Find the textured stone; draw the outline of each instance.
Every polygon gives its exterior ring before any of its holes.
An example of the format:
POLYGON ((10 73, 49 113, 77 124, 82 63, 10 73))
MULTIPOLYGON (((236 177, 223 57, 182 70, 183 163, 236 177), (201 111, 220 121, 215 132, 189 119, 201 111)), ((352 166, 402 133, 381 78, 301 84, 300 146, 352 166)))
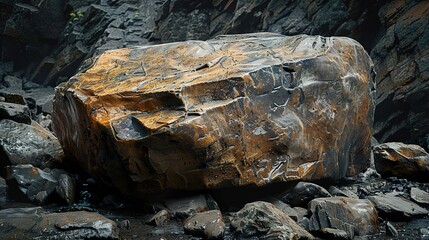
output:
POLYGON ((274 205, 266 202, 258 201, 259 202, 248 203, 238 212, 235 215, 231 221, 231 227, 233 231, 238 238, 263 237, 267 239, 315 239, 312 235, 303 229, 283 212, 274 205))
POLYGON ((196 213, 211 210, 215 210, 219 209, 216 202, 212 199, 210 195, 194 195, 196 196, 182 197, 170 198, 158 203, 154 204, 154 207, 165 210, 174 217, 179 218, 186 218, 196 213))
POLYGON ((97 213, 91 212, 81 211, 58 213, 47 213, 44 209, 40 208, 13 208, 0 210, 0 223, 2 227, 0 229, 0 235, 5 239, 119 239, 119 230, 115 222, 97 213))
POLYGON ((225 232, 225 225, 222 219, 222 213, 218 210, 213 210, 194 214, 185 220, 183 225, 186 232, 194 236, 201 237, 205 239, 222 239, 225 232))
POLYGON ((3 166, 21 164, 32 164, 33 166, 42 168, 55 166, 62 162, 64 155, 60 144, 55 136, 37 123, 32 120, 32 125, 29 125, 8 120, 0 120, 0 164, 3 166))
POLYGON ((299 180, 337 179, 360 172, 369 166, 373 98, 372 63, 364 49, 355 41, 345 38, 328 38, 304 35, 291 37, 275 34, 260 33, 244 35, 222 36, 206 42, 194 41, 111 51, 105 53, 65 84, 57 88, 54 104, 53 127, 68 156, 75 159, 92 175, 112 183, 127 194, 157 192, 167 189, 199 189, 232 186, 256 185, 260 186, 273 182, 299 180))
POLYGON ((378 211, 381 216, 386 217, 390 219, 401 220, 409 220, 416 217, 421 217, 429 215, 429 211, 421 207, 417 204, 409 200, 402 197, 393 196, 387 195, 378 195, 376 196, 371 196, 367 198, 372 202, 373 202, 378 211))
POLYGON ((378 230, 378 217, 377 212, 373 204, 369 200, 341 197, 333 197, 329 198, 319 198, 312 200, 309 204, 309 211, 311 212, 310 225, 310 231, 319 231, 325 228, 330 228, 339 229, 347 232, 349 239, 353 239, 356 236, 364 236, 376 233, 378 230))
POLYGON ((5 87, 13 89, 22 89, 23 85, 23 80, 17 77, 11 76, 5 76, 3 80, 3 83, 5 87))
POLYGON ((166 210, 165 211, 164 209, 159 211, 151 217, 146 221, 146 224, 157 226, 161 226, 162 225, 167 221, 168 221, 170 217, 170 213, 166 210))
POLYGON ((374 146, 374 155, 375 167, 380 174, 384 176, 392 176, 425 182, 429 182, 429 154, 421 147, 417 145, 398 143, 400 142, 392 142, 390 143, 385 143, 374 146))

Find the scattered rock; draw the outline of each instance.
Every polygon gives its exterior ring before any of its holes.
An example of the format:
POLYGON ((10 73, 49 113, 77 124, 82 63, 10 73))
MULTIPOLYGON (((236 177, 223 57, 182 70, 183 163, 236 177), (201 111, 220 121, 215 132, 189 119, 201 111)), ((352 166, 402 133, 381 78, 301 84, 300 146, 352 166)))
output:
POLYGON ((414 201, 420 204, 429 205, 429 193, 426 192, 418 188, 413 187, 410 191, 410 198, 414 201))
POLYGON ((421 147, 417 145, 407 144, 396 142, 389 143, 385 143, 375 146, 373 151, 374 155, 375 165, 378 172, 384 176, 393 176, 425 182, 429 182, 429 154, 421 147))
POLYGON ((45 169, 44 171, 31 165, 16 165, 16 166, 7 166, 7 182, 12 192, 16 198, 21 199, 25 198, 32 202, 41 205, 48 203, 49 199, 54 197, 54 194, 56 194, 69 204, 72 204, 74 200, 74 184, 72 179, 65 174, 64 170, 54 169, 45 169))
POLYGON ((141 195, 171 190, 191 190, 250 185, 262 186, 274 182, 284 182, 298 180, 339 179, 348 175, 355 175, 369 166, 372 115, 374 106, 372 62, 361 45, 351 39, 301 35, 289 37, 270 33, 221 36, 205 42, 195 41, 157 45, 109 51, 94 59, 67 83, 57 87, 53 115, 53 128, 68 156, 77 161, 94 177, 108 179, 123 193, 141 195), (173 55, 181 56, 180 62, 174 60, 173 55))
POLYGON ((299 182, 296 186, 289 191, 282 199, 284 202, 288 203, 292 206, 296 206, 307 207, 307 204, 312 200, 316 198, 329 197, 331 197, 331 194, 324 188, 316 184, 307 182, 299 182))
POLYGON ((126 219, 127 220, 123 220, 118 223, 118 225, 120 229, 124 229, 129 230, 131 228, 130 221, 126 219))
POLYGON ((218 210, 211 210, 205 212, 197 213, 188 218, 184 222, 184 226, 185 232, 194 236, 201 237, 205 239, 222 239, 225 231, 225 225, 222 219, 222 213, 218 210))
POLYGON ((231 221, 231 227, 233 231, 238 238, 263 237, 269 239, 315 239, 312 235, 299 226, 299 225, 274 205, 266 202, 258 201, 259 202, 248 203, 238 212, 235 215, 231 221))
POLYGON ((394 226, 389 222, 387 222, 386 225, 386 233, 388 236, 392 236, 396 237, 398 236, 398 232, 394 226))
POLYGON ((0 156, 5 156, 0 158, 0 163, 4 166, 8 165, 27 164, 31 164, 36 167, 42 168, 55 166, 62 162, 64 155, 62 148, 56 137, 33 120, 30 125, 15 122, 11 120, 0 120, 0 156))
MULTIPOLYGON (((271 197, 269 198, 265 198, 264 201, 271 203, 281 210, 286 214, 292 219, 297 222, 300 220, 300 219, 296 210, 289 205, 281 201, 276 198, 271 198, 271 197)), ((306 212, 306 209, 305 210, 306 212)))
POLYGON ((4 102, 13 103, 22 105, 26 105, 26 102, 23 96, 19 94, 2 90, 0 90, 0 97, 4 98, 4 102))
POLYGON ((49 213, 39 207, 37 208, 16 208, 0 210, 0 235, 5 239, 119 239, 119 230, 115 222, 97 213, 82 211, 58 213, 49 213))
POLYGON ((21 123, 30 124, 31 122, 31 113, 28 107, 29 106, 12 103, 4 102, 0 102, 0 120, 3 119, 8 119, 21 123))
POLYGON ((3 83, 5 87, 12 89, 22 89, 23 85, 23 80, 17 77, 13 76, 5 76, 3 80, 3 83))
POLYGON ((347 233, 349 239, 352 239, 356 236, 364 236, 376 233, 378 230, 378 217, 377 212, 373 204, 367 200, 343 197, 332 197, 328 198, 319 198, 312 200, 309 204, 309 210, 311 214, 310 223, 310 231, 319 231, 325 228, 331 228, 343 230, 347 233))
POLYGON ((409 220, 416 217, 422 217, 428 215, 429 211, 421 207, 415 203, 409 200, 402 197, 395 196, 382 194, 377 196, 369 196, 368 199, 374 204, 378 211, 381 216, 387 219, 398 220, 409 220))
POLYGON ((146 224, 157 226, 161 226, 162 225, 167 221, 170 219, 170 213, 164 209, 159 211, 155 214, 149 219, 146 222, 146 224))

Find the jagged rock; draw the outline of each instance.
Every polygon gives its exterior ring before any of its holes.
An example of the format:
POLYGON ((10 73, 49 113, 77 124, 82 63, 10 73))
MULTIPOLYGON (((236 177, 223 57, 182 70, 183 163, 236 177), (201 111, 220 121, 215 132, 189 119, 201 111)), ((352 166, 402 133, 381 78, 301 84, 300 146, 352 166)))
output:
POLYGON ((297 222, 302 219, 299 219, 297 211, 289 205, 275 198, 267 198, 263 200, 270 203, 271 203, 281 210, 286 214, 292 219, 297 222))
POLYGON ((297 207, 295 206, 307 207, 307 204, 312 200, 316 198, 329 197, 331 197, 331 194, 324 188, 316 184, 307 182, 299 182, 296 186, 289 191, 287 193, 282 199, 284 202, 288 203, 292 206, 297 207))
POLYGON ((333 179, 356 174, 369 166, 373 100, 372 62, 362 47, 352 39, 303 36, 288 37, 276 34, 260 33, 256 34, 224 36, 205 42, 194 41, 111 51, 105 53, 65 84, 57 88, 54 104, 53 128, 69 157, 76 159, 92 176, 109 180, 126 194, 141 194, 163 191, 167 189, 201 189, 254 184, 260 186, 277 181, 333 179))
POLYGON ((310 231, 319 231, 325 228, 330 228, 339 229, 347 232, 348 238, 352 239, 356 236, 364 236, 376 233, 378 230, 378 217, 377 212, 373 204, 369 200, 341 197, 332 197, 328 198, 319 198, 312 200, 309 204, 309 211, 311 212, 310 225, 310 231))
POLYGON ((222 213, 218 210, 213 210, 204 212, 197 213, 186 219, 183 224, 184 226, 185 232, 194 236, 201 237, 205 239, 222 239, 224 235, 225 231, 225 225, 222 219, 222 213))
POLYGON ((398 232, 394 226, 389 222, 387 222, 386 225, 386 234, 389 236, 397 237, 398 236, 398 232))
POLYGON ((42 170, 33 166, 28 164, 28 165, 7 166, 7 180, 8 184, 11 188, 11 190, 16 198, 26 198, 30 201, 40 205, 46 204, 56 194, 68 204, 72 204, 74 200, 74 196, 75 192, 74 183, 70 176, 65 174, 64 170, 54 169, 48 169, 42 170))
POLYGON ((0 120, 0 157, 1 155, 0 163, 3 167, 7 165, 26 164, 31 164, 36 167, 41 167, 41 168, 54 166, 58 164, 63 160, 64 156, 61 146, 56 137, 33 120, 30 125, 19 123, 9 120, 0 120))
POLYGON ((231 221, 231 227, 236 236, 241 239, 241 238, 262 237, 269 239, 315 239, 312 235, 303 229, 289 217, 274 205, 267 202, 258 201, 256 202, 246 204, 240 211, 236 213, 231 221))
POLYGON ((15 104, 26 105, 26 102, 23 96, 19 94, 3 90, 0 90, 0 97, 2 97, 4 98, 4 102, 13 103, 15 104))
POLYGON ((8 119, 21 123, 30 124, 31 122, 31 113, 28 107, 29 106, 12 103, 4 102, 0 102, 0 120, 3 119, 8 119))
POLYGON ((151 217, 146 221, 146 224, 157 226, 161 226, 162 225, 167 221, 170 219, 170 213, 166 210, 164 209, 159 211, 151 217))
POLYGON ((410 189, 410 198, 414 201, 420 204, 429 205, 429 193, 422 190, 418 188, 414 187, 410 189))
POLYGON ((0 223, 2 227, 0 229, 0 235, 5 239, 119 239, 119 230, 115 222, 97 213, 91 212, 81 211, 58 213, 49 213, 38 206, 37 208, 13 208, 0 210, 0 223))
POLYGON ((382 195, 373 196, 369 196, 368 199, 374 204, 378 211, 381 216, 389 219, 398 220, 409 220, 416 217, 421 217, 429 215, 429 211, 421 207, 417 204, 409 200, 402 197, 387 195, 382 194, 382 195))
POLYGON ((5 76, 3 80, 3 85, 8 88, 15 89, 22 89, 23 85, 23 80, 17 77, 13 76, 5 76))
POLYGON ((209 195, 194 195, 196 196, 184 197, 180 197, 167 199, 160 205, 156 205, 158 208, 167 210, 173 217, 180 218, 186 218, 190 216, 195 213, 202 212, 210 210, 215 210, 219 209, 216 203, 209 195))
POLYGON ((389 143, 385 143, 375 146, 373 151, 376 169, 382 176, 392 176, 425 182, 429 182, 429 154, 421 147, 417 145, 407 144, 396 142, 389 143))

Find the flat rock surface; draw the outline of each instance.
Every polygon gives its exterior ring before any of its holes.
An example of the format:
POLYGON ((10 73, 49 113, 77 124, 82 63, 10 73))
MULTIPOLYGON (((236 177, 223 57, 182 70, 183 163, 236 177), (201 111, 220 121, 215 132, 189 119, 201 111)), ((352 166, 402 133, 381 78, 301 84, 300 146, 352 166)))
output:
POLYGON ((402 197, 394 196, 383 194, 384 195, 372 196, 368 197, 369 200, 374 203, 375 206, 381 215, 393 219, 398 220, 402 220, 411 219, 417 217, 423 217, 429 215, 429 211, 421 207, 417 204, 409 200, 402 197))
POLYGON ((222 219, 222 213, 218 210, 212 210, 204 212, 197 213, 188 218, 184 222, 184 228, 186 232, 192 235, 202 237, 205 239, 221 239, 224 235, 225 229, 225 225, 222 219))
POLYGON ((53 113, 53 128, 68 156, 75 159, 92 175, 116 186, 122 191, 129 194, 144 194, 172 189, 199 189, 232 186, 256 185, 261 186, 272 182, 296 180, 338 179, 347 175, 353 175, 369 167, 371 128, 373 113, 373 85, 372 62, 360 44, 348 38, 328 38, 304 35, 289 37, 277 34, 260 33, 243 35, 222 36, 205 42, 193 41, 107 51, 96 59, 88 60, 80 72, 67 83, 57 88, 53 113))
POLYGON ((119 232, 115 222, 97 213, 82 211, 58 213, 47 213, 43 208, 38 207, 34 208, 13 208, 0 210, 0 234, 3 239, 95 239, 118 239, 119 232))

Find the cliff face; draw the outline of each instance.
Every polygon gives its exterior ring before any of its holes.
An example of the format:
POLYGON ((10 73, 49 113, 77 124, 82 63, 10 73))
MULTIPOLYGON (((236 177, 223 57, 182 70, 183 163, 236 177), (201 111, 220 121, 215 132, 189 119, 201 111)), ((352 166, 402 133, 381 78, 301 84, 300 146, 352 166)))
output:
POLYGON ((429 132, 429 121, 426 114, 429 109, 429 74, 428 51, 429 33, 428 26, 429 2, 416 0, 374 1, 370 2, 353 0, 344 1, 322 0, 289 1, 281 0, 218 0, 206 1, 184 0, 165 0, 115 1, 107 0, 95 1, 71 1, 66 4, 53 0, 37 1, 26 1, 2 0, 0 4, 0 30, 2 34, 1 59, 2 63, 12 61, 15 66, 14 70, 19 71, 29 80, 47 85, 55 85, 70 78, 82 64, 85 59, 109 49, 195 39, 206 40, 221 34, 243 33, 268 31, 288 35, 305 34, 329 36, 349 36, 360 42, 370 54, 374 61, 377 74, 377 106, 375 116, 374 135, 380 141, 400 141, 419 144, 427 148, 429 132))

